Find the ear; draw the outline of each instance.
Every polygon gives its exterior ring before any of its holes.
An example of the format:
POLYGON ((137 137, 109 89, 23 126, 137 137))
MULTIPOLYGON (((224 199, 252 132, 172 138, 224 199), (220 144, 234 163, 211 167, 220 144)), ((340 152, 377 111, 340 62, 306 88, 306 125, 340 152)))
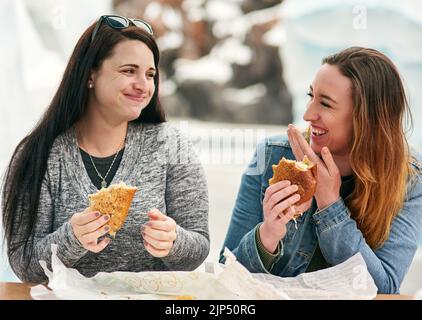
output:
POLYGON ((95 80, 97 73, 95 70, 92 70, 88 81, 88 88, 90 88, 90 89, 94 87, 95 80))

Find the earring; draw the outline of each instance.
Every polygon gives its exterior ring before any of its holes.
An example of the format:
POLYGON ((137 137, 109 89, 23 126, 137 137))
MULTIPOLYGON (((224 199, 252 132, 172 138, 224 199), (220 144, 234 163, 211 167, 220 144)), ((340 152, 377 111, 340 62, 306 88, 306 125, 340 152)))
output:
POLYGON ((93 88, 93 83, 90 82, 88 86, 90 89, 93 88))

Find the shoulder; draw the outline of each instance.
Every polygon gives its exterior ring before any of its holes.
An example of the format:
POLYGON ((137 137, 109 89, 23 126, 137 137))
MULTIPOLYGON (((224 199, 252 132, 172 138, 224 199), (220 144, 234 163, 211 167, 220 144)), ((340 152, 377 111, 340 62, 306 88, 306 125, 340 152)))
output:
POLYGON ((171 141, 175 141, 181 138, 182 135, 180 130, 173 125, 167 122, 152 124, 148 123, 138 124, 131 124, 133 130, 139 132, 139 133, 143 131, 147 136, 151 136, 155 137, 160 140, 162 139, 166 141, 170 140, 171 141))
POLYGON ((410 150, 410 155, 411 155, 410 159, 410 163, 412 167, 419 176, 422 176, 422 157, 421 152, 417 149, 413 147, 410 150))
POLYGON ((50 165, 57 162, 64 157, 66 157, 70 152, 74 152, 74 148, 73 143, 74 145, 75 141, 73 138, 73 128, 71 128, 66 131, 62 133, 55 138, 49 153, 49 159, 48 161, 50 165))
POLYGON ((408 188, 408 197, 413 199, 414 198, 420 198, 422 202, 422 157, 420 152, 416 148, 411 148, 411 152, 410 163, 412 171, 409 181, 408 188))
POLYGON ((275 136, 270 136, 263 139, 258 143, 256 152, 259 153, 265 152, 266 162, 277 162, 282 156, 288 159, 292 159, 294 158, 293 154, 287 135, 273 135, 275 136))
POLYGON ((265 138, 264 141, 267 147, 280 147, 284 148, 291 149, 291 148, 287 135, 276 135, 265 138))
POLYGON ((191 141, 187 138, 187 133, 185 133, 176 126, 167 122, 155 124, 137 124, 131 128, 132 134, 136 138, 131 140, 137 140, 147 149, 151 152, 155 150, 156 151, 175 152, 178 150, 186 150, 191 149, 192 145, 191 141))
POLYGON ((287 135, 273 135, 275 136, 270 136, 263 139, 257 144, 255 153, 248 165, 246 172, 247 175, 260 175, 264 181, 268 181, 269 177, 273 175, 272 165, 278 163, 282 157, 289 159, 294 159, 294 155, 290 145, 288 139, 287 135))

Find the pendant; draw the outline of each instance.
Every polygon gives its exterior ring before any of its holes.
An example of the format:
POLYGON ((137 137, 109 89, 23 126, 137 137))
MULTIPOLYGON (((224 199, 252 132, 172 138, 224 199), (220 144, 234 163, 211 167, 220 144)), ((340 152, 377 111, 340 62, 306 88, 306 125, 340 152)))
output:
POLYGON ((107 182, 104 180, 102 180, 101 184, 101 188, 107 188, 107 182))

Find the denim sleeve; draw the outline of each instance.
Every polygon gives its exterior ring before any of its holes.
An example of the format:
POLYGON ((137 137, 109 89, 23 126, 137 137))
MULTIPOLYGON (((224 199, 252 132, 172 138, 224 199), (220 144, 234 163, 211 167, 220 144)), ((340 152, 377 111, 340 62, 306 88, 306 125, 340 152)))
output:
POLYGON ((232 251, 239 262, 252 272, 257 272, 268 273, 263 264, 260 258, 256 242, 256 228, 263 220, 263 215, 261 199, 261 180, 264 169, 263 164, 265 157, 265 143, 260 143, 246 171, 242 176, 240 187, 223 247, 220 253, 220 262, 224 262, 223 252, 225 247, 232 251))
POLYGON ((379 248, 373 251, 366 242, 354 219, 350 218, 350 212, 341 198, 330 206, 314 214, 313 218, 315 222, 321 250, 327 262, 333 265, 339 264, 357 253, 361 253, 367 265, 368 270, 377 285, 379 293, 393 294, 398 293, 404 277, 409 268, 417 248, 417 244, 421 234, 422 226, 422 185, 420 181, 415 187, 409 197, 405 202, 401 210, 392 222, 390 233, 385 243, 379 248))

